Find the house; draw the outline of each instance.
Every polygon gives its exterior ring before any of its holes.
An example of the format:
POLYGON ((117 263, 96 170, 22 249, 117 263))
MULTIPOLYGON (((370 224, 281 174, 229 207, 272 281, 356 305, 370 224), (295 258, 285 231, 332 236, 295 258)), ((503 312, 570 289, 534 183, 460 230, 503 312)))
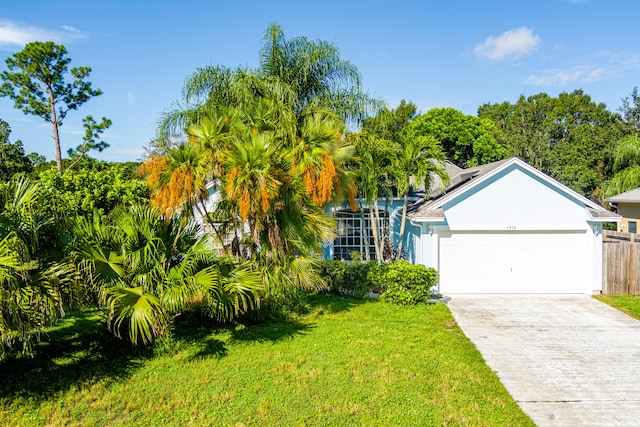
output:
MULTIPOLYGON (((435 182, 430 192, 437 195, 430 198, 421 197, 411 205, 408 213, 409 221, 405 245, 411 261, 436 268, 440 274, 439 291, 444 294, 465 293, 573 293, 586 294, 599 293, 602 288, 602 223, 620 221, 620 216, 603 208, 517 158, 512 158, 468 169, 460 169, 449 163, 450 184, 444 189, 441 182, 435 182)), ((354 221, 355 214, 349 217, 345 211, 337 210, 334 214, 339 230, 338 241, 346 236, 346 243, 364 243, 354 221)), ((393 200, 384 210, 385 225, 391 240, 396 239, 399 220, 399 202, 393 200)), ((333 255, 338 251, 328 247, 327 256, 333 255)))
POLYGON ((640 221, 640 187, 605 199, 605 201, 611 204, 622 217, 621 221, 618 222, 617 231, 623 232, 636 233, 638 232, 638 224, 640 221))

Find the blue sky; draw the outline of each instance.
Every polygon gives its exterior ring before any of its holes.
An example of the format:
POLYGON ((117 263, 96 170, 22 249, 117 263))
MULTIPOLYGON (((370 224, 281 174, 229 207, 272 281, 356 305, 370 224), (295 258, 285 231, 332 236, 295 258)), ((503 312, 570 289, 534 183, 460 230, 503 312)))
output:
MULTIPOLYGON (((403 99, 415 102, 423 113, 434 107, 451 107, 472 115, 483 103, 515 102, 519 96, 545 92, 552 96, 582 88, 595 102, 603 102, 614 112, 635 87, 640 85, 640 28, 637 24, 640 6, 635 0, 439 1, 249 1, 226 2, 208 1, 76 1, 6 0, 0 9, 0 70, 6 69, 4 59, 34 40, 52 40, 67 47, 72 66, 89 65, 93 70, 89 80, 104 93, 70 114, 61 129, 63 152, 81 142, 83 116, 108 117, 114 121, 104 138, 112 146, 96 157, 114 161, 138 160, 142 155, 142 148, 153 137, 158 116, 179 100, 184 79, 199 66, 216 65, 256 67, 263 30, 273 21, 281 25, 287 37, 301 36, 331 41, 340 49, 343 58, 355 64, 361 71, 364 89, 384 99, 392 109, 403 99)), ((11 141, 21 139, 27 152, 36 151, 52 160, 54 152, 50 129, 42 119, 25 115, 14 108, 11 99, 0 99, 0 117, 12 127, 11 141)))

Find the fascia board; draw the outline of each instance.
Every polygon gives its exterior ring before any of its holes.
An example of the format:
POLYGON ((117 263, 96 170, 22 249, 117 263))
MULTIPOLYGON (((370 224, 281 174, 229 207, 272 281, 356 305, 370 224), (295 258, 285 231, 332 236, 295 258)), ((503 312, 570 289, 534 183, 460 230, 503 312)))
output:
POLYGON ((414 222, 427 223, 444 223, 446 218, 442 217, 414 217, 410 220, 414 222))
POLYGON ((483 176, 475 180, 473 180, 459 191, 455 191, 439 200, 428 209, 436 209, 441 208, 447 203, 457 198, 476 187, 480 185, 487 180, 500 173, 509 167, 515 164, 526 170, 548 184, 573 198, 578 200, 587 206, 599 210, 603 210, 603 208, 590 200, 531 166, 519 159, 514 157, 497 168, 483 176))

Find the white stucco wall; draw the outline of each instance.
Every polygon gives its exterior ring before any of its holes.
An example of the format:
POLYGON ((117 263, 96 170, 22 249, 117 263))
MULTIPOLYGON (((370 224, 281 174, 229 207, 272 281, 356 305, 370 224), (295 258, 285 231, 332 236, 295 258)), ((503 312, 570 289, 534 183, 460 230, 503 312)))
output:
POLYGON ((487 181, 461 199, 455 199, 443 206, 449 230, 516 230, 587 229, 587 214, 583 204, 571 200, 557 190, 550 187, 545 183, 519 169, 513 169, 505 174, 487 181))
POLYGON ((600 223, 588 222, 590 217, 585 208, 585 202, 555 187, 551 184, 535 175, 514 165, 501 173, 481 183, 477 187, 446 202, 442 205, 446 220, 440 224, 422 224, 422 233, 419 244, 421 250, 420 259, 423 264, 439 268, 439 233, 473 231, 492 232, 542 232, 581 231, 584 247, 581 251, 584 255, 584 293, 600 292, 602 285, 602 227, 600 223))

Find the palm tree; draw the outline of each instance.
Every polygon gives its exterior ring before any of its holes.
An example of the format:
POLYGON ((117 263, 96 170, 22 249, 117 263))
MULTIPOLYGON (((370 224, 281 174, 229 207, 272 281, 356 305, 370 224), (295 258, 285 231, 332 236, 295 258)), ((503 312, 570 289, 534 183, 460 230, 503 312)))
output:
POLYGON ((396 183, 398 194, 403 194, 402 214, 396 256, 396 260, 400 259, 402 252, 406 221, 408 198, 412 180, 417 184, 420 183, 424 185, 426 196, 428 196, 432 174, 438 175, 446 183, 449 179, 444 166, 445 156, 438 141, 431 136, 409 134, 400 139, 394 146, 395 152, 392 173, 396 183))
POLYGON ((168 221, 163 220, 158 209, 140 206, 114 212, 112 222, 106 222, 96 213, 92 219, 78 218, 74 226, 75 239, 70 244, 71 256, 85 280, 98 296, 100 304, 107 309, 110 327, 116 336, 121 336, 125 328, 128 332, 128 337, 134 344, 140 342, 147 343, 167 334, 172 318, 180 312, 197 304, 202 305, 208 314, 221 321, 228 321, 258 305, 257 292, 260 288, 259 277, 242 265, 229 268, 224 262, 214 256, 206 239, 195 237, 195 226, 179 215, 172 216, 168 221))
POLYGON ((610 181, 605 184, 604 189, 604 198, 609 197, 631 190, 640 186, 640 140, 637 135, 633 134, 620 139, 614 150, 614 163, 613 167, 614 175, 610 181))
POLYGON ((281 106, 287 106, 299 117, 305 112, 319 109, 332 111, 347 121, 360 122, 371 112, 382 108, 382 102, 364 92, 361 87, 361 76, 355 65, 341 58, 339 50, 331 43, 320 40, 313 41, 301 36, 287 40, 280 25, 272 24, 265 30, 260 55, 260 66, 256 69, 210 66, 198 68, 187 78, 183 90, 183 104, 163 115, 159 124, 159 140, 165 140, 175 132, 182 132, 189 124, 197 122, 208 110, 222 106, 235 107, 242 110, 251 105, 258 99, 269 99, 281 106))
POLYGON ((209 166, 223 196, 210 216, 217 222, 229 225, 232 233, 241 234, 233 243, 242 243, 243 247, 233 251, 238 256, 241 252, 262 269, 265 285, 277 286, 274 277, 303 286, 323 282, 311 268, 295 268, 301 265, 311 266, 321 251, 317 243, 333 238, 332 222, 321 209, 330 201, 347 197, 353 202, 355 193, 354 181, 345 164, 355 150, 344 138, 346 119, 361 119, 368 110, 380 103, 365 94, 360 89, 360 76, 355 66, 340 58, 339 51, 330 43, 299 38, 286 40, 280 26, 272 25, 266 30, 260 54, 260 67, 256 69, 230 68, 220 66, 199 68, 187 79, 183 91, 183 102, 186 106, 167 113, 158 125, 161 138, 186 130, 190 144, 196 144, 203 163, 209 166), (208 121, 210 117, 222 117, 221 111, 233 110, 237 113, 225 117, 237 119, 238 126, 219 127, 219 120, 208 121), (214 135, 211 151, 202 148, 209 136, 214 135), (215 158, 208 155, 215 151, 215 158))
MULTIPOLYGON (((395 154, 389 141, 380 138, 372 133, 368 133, 365 128, 358 140, 357 150, 358 156, 357 173, 358 181, 358 187, 362 197, 369 207, 369 213, 376 260, 383 260, 384 235, 380 234, 382 223, 379 212, 378 201, 381 194, 390 195, 392 190, 390 176, 395 154)), ((365 257, 368 253, 368 244, 365 244, 365 257)))
POLYGON ((42 329, 64 315, 63 302, 69 282, 68 271, 65 266, 57 263, 40 245, 44 232, 51 223, 51 219, 38 213, 38 207, 41 202, 38 185, 21 178, 0 186, 0 347, 3 353, 17 340, 22 346, 22 353, 31 353, 33 335, 37 336, 42 329))
POLYGON ((311 199, 314 205, 321 207, 333 199, 339 202, 348 198, 352 205, 355 201, 355 187, 353 179, 346 166, 355 153, 355 145, 345 138, 344 122, 335 115, 327 111, 317 111, 305 115, 297 136, 287 155, 292 165, 292 173, 303 177, 305 185, 306 193, 311 199))
MULTIPOLYGON (((180 134, 192 124, 199 124, 201 120, 214 112, 219 112, 221 108, 230 111, 234 110, 242 115, 245 110, 255 110, 260 100, 265 100, 278 106, 274 111, 281 112, 288 112, 287 108, 296 104, 296 95, 288 85, 275 77, 267 77, 260 75, 259 71, 241 68, 230 69, 226 67, 215 66, 199 68, 186 80, 183 90, 184 106, 177 104, 175 108, 162 115, 158 125, 158 135, 160 140, 165 140, 176 133, 180 134)), ((282 122, 287 122, 286 117, 282 122)))
POLYGON ((259 228, 262 218, 268 215, 274 201, 278 195, 279 188, 282 183, 282 173, 278 167, 281 162, 275 141, 270 133, 263 133, 255 135, 250 135, 247 140, 238 140, 233 142, 225 157, 225 168, 227 172, 224 178, 224 197, 238 204, 238 212, 241 219, 248 222, 252 244, 251 250, 255 251, 259 242, 259 228))
POLYGON ((183 206, 190 209, 200 201, 207 190, 207 184, 212 178, 207 164, 203 162, 203 158, 198 151, 198 147, 191 144, 181 143, 174 149, 170 150, 167 156, 152 156, 143 163, 139 169, 139 173, 148 174, 149 178, 148 182, 152 191, 151 204, 161 209, 168 218, 173 214, 175 210, 183 206))
POLYGON ((381 102, 364 93, 361 88, 361 75, 355 65, 341 58, 338 48, 332 43, 320 40, 312 41, 303 36, 286 40, 283 29, 278 24, 272 24, 265 30, 260 54, 260 70, 265 76, 277 78, 291 87, 296 96, 295 110, 297 114, 318 107, 336 112, 346 120, 362 120, 370 110, 380 108, 381 102))

